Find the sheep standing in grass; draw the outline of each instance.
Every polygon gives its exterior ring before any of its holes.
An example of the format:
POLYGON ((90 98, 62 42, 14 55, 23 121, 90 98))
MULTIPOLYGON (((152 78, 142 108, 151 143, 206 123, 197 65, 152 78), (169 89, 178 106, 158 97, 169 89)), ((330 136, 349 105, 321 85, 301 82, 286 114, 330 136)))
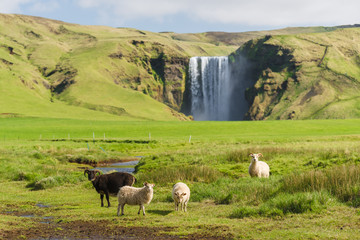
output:
POLYGON ((140 188, 133 187, 129 186, 125 186, 121 187, 117 195, 119 204, 118 205, 117 215, 119 216, 120 209, 121 207, 121 215, 124 215, 124 208, 125 204, 132 205, 139 205, 140 207, 138 213, 139 215, 140 213, 141 208, 143 212, 143 215, 145 215, 145 209, 144 205, 150 203, 153 197, 153 187, 156 185, 145 182, 144 187, 140 188))
POLYGON ((268 178, 270 174, 270 169, 267 163, 258 160, 260 156, 262 157, 264 156, 260 153, 257 154, 253 153, 249 155, 252 157, 251 165, 250 163, 249 169, 249 173, 251 177, 263 177, 268 178))
POLYGON ((172 197, 175 203, 175 210, 178 211, 179 207, 179 203, 181 206, 181 210, 187 211, 187 204, 189 200, 190 196, 190 190, 188 186, 185 183, 179 182, 173 186, 172 195, 172 197))

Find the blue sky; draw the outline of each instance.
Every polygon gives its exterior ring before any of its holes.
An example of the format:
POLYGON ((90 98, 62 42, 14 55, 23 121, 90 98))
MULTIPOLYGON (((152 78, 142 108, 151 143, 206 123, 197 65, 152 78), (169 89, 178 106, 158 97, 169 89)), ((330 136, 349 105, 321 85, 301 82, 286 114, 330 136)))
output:
POLYGON ((0 0, 0 13, 13 13, 37 16, 85 25, 103 25, 115 27, 129 27, 156 32, 167 31, 182 33, 191 33, 211 31, 217 31, 238 32, 264 30, 295 26, 330 26, 360 23, 360 0, 296 0, 216 0, 0 0))

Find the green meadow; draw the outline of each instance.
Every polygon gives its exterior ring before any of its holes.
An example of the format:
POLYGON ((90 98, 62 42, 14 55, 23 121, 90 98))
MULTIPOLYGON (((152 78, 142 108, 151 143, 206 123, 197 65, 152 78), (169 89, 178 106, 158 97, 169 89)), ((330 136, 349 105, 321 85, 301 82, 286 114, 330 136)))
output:
MULTIPOLYGON (((49 229, 53 229, 51 237, 66 238, 89 238, 93 237, 107 239, 116 234, 116 228, 151 230, 151 235, 165 238, 258 239, 346 239, 359 237, 360 201, 360 120, 324 120, 213 122, 110 121, 37 118, 0 118, 0 215, 0 238, 31 239, 35 230, 38 238, 50 238, 49 229), (101 208, 99 196, 83 174, 84 168, 100 163, 126 161, 137 156, 142 156, 134 174, 137 179, 136 186, 140 187, 144 181, 155 183, 153 200, 146 208, 147 216, 137 215, 137 206, 125 206, 125 216, 116 217, 117 199, 111 196, 111 208, 101 208), (179 181, 186 182, 192 191, 187 213, 175 211, 171 197, 172 185, 179 181), (264 155, 262 160, 268 163, 272 173, 269 179, 250 178, 247 172, 250 161, 249 153, 260 152, 264 155), (74 229, 78 223, 106 225, 105 230, 100 236, 74 229), (66 226, 74 226, 73 230, 69 232, 66 226)), ((128 233, 127 237, 142 236, 128 233)))

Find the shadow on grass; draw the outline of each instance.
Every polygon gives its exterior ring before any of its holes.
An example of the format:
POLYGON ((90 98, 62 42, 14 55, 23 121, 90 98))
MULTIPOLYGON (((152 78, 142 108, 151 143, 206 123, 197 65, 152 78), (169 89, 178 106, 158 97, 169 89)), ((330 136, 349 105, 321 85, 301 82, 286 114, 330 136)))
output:
POLYGON ((148 210, 147 212, 163 216, 165 216, 171 213, 173 211, 165 210, 148 210))

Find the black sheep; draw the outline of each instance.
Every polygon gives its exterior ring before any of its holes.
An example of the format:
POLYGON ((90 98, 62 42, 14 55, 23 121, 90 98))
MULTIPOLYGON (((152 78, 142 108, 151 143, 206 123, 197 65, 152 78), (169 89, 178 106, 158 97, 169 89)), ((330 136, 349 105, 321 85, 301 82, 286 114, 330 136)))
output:
POLYGON ((134 176, 128 173, 122 172, 115 172, 108 174, 103 174, 102 176, 100 171, 95 169, 96 170, 86 170, 84 171, 84 175, 88 174, 88 180, 91 181, 96 190, 100 195, 101 201, 101 207, 104 207, 103 200, 105 194, 108 203, 108 207, 110 207, 109 194, 114 194, 116 195, 121 187, 126 186, 132 186, 135 182, 136 180, 134 176), (98 176, 96 175, 99 174, 98 176))

